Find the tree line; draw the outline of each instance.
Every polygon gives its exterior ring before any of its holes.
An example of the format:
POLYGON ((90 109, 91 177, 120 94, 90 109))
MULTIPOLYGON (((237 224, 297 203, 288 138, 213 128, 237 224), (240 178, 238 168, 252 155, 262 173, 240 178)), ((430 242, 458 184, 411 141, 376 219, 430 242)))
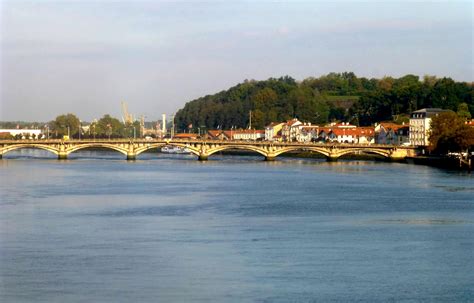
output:
POLYGON ((425 76, 421 79, 415 75, 407 75, 399 78, 385 77, 380 79, 360 77, 351 72, 333 73, 316 78, 307 78, 300 82, 288 76, 261 81, 247 80, 229 89, 188 102, 176 115, 176 122, 179 130, 201 127, 228 129, 232 127, 245 128, 249 126, 250 120, 249 112, 252 111, 252 127, 260 129, 271 122, 284 121, 296 117, 302 121, 322 124, 337 120, 342 120, 356 125, 365 126, 382 121, 407 121, 410 113, 420 108, 436 107, 464 112, 464 115, 470 117, 470 113, 474 112, 473 83, 457 82, 450 78, 438 78, 434 76, 425 76))
POLYGON ((474 148, 474 127, 467 125, 465 117, 452 111, 444 112, 432 118, 430 134, 429 140, 430 144, 429 149, 432 153, 444 155, 450 152, 464 152, 474 148))
POLYGON ((135 136, 140 136, 140 124, 138 120, 132 123, 123 123, 119 120, 107 114, 98 120, 88 123, 88 131, 84 132, 82 130, 82 124, 79 118, 75 115, 71 113, 58 115, 55 119, 47 124, 47 130, 51 138, 61 138, 64 136, 68 135, 72 138, 131 138, 135 136))

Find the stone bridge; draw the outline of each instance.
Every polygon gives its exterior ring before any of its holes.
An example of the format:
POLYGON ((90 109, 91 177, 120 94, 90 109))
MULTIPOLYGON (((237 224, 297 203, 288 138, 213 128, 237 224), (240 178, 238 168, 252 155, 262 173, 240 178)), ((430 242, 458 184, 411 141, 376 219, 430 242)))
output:
POLYGON ((160 148, 164 146, 174 146, 188 149, 189 151, 197 156, 199 160, 206 160, 211 155, 220 151, 233 150, 240 150, 254 152, 260 154, 267 160, 273 160, 278 156, 284 153, 296 151, 308 151, 321 154, 331 161, 347 154, 357 154, 362 153, 379 155, 391 160, 402 160, 408 157, 412 157, 416 156, 416 147, 411 147, 388 145, 379 145, 345 144, 329 143, 325 144, 317 143, 299 143, 295 142, 241 141, 196 140, 166 139, 147 140, 141 139, 130 140, 124 139, 100 139, 98 140, 4 140, 0 141, 0 158, 5 154, 11 151, 24 148, 33 148, 46 150, 51 152, 58 156, 58 159, 66 159, 70 153, 83 149, 92 148, 103 148, 117 151, 125 155, 128 160, 134 160, 140 154, 148 150, 160 148))

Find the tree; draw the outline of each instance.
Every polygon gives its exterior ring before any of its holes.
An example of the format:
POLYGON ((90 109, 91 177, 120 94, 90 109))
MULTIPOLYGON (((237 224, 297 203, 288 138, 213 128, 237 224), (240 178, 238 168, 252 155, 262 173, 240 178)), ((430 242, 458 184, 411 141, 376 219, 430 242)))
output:
POLYGON ((248 80, 224 91, 202 97, 187 103, 176 115, 176 120, 179 129, 185 129, 190 124, 197 126, 205 125, 210 128, 222 127, 228 129, 233 126, 243 128, 247 127, 249 123, 249 110, 254 111, 255 115, 253 125, 266 125, 270 122, 284 121, 296 117, 307 122, 322 124, 327 123, 329 119, 341 119, 355 121, 361 125, 370 125, 376 122, 392 120, 398 120, 409 115, 414 111, 421 108, 438 107, 455 111, 461 103, 466 103, 469 112, 474 113, 474 88, 472 83, 457 82, 449 78, 443 78, 439 79, 433 76, 425 76, 421 81, 418 75, 406 75, 400 78, 386 77, 379 79, 358 78, 353 72, 342 72, 307 78, 298 83, 294 79, 287 76, 279 78, 270 78, 264 81, 248 80), (333 96, 342 97, 349 97, 357 101, 342 109, 340 105, 330 103, 328 98, 333 96))
POLYGON ((464 123, 464 119, 458 116, 456 113, 450 111, 448 112, 444 112, 432 118, 430 135, 429 139, 430 143, 429 147, 431 151, 441 154, 445 154, 451 151, 458 152, 463 151, 474 146, 474 128, 464 123))
POLYGON ((468 104, 466 103, 461 103, 458 105, 457 112, 458 116, 466 120, 471 119, 471 114, 469 110, 468 104))
POLYGON ((112 138, 123 137, 127 136, 124 125, 117 119, 112 117, 108 114, 106 114, 100 119, 98 121, 95 128, 98 137, 107 137, 112 138))
POLYGON ((80 121, 78 117, 71 113, 67 113, 69 114, 65 114, 57 116, 56 119, 50 122, 49 125, 50 130, 54 133, 55 137, 61 137, 65 135, 69 135, 73 137, 78 134, 80 126, 80 121))

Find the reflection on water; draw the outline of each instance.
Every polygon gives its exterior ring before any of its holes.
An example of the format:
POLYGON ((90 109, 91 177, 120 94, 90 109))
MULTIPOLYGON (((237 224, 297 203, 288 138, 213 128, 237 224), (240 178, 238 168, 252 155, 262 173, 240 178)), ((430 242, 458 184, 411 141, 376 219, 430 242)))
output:
POLYGON ((474 230, 473 179, 468 174, 406 164, 364 161, 326 162, 320 159, 303 159, 281 158, 274 162, 264 162, 260 156, 213 155, 207 162, 196 161, 196 156, 144 153, 135 161, 126 161, 121 153, 85 150, 71 154, 69 161, 59 161, 46 151, 22 150, 9 153, 0 161, 0 302, 187 302, 191 301, 210 302, 399 302, 469 302, 473 299, 474 263, 474 230))

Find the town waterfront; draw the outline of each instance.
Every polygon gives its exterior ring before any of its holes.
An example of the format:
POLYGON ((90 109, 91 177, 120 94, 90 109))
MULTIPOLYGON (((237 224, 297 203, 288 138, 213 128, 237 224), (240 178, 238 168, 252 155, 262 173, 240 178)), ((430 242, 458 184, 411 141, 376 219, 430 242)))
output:
POLYGON ((273 162, 262 161, 263 157, 214 155, 205 162, 196 161, 196 156, 142 153, 135 162, 123 160, 123 155, 108 151, 81 151, 70 154, 69 160, 58 161, 55 155, 36 150, 19 150, 6 154, 0 162, 0 302, 329 302, 471 302, 474 295, 474 177, 467 173, 407 164, 369 161, 349 161, 327 162, 322 159, 279 158, 273 162))

